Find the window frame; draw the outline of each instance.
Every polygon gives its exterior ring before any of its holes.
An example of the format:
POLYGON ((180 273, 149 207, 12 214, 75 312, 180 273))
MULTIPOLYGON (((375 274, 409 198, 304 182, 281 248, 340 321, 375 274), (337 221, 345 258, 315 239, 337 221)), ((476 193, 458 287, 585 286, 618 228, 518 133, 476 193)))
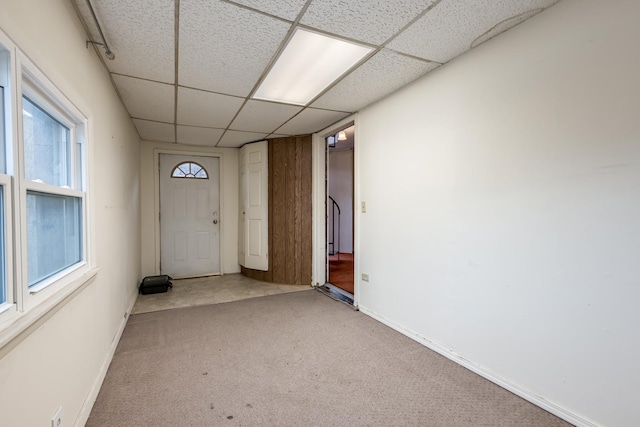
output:
POLYGON ((5 301, 0 304, 0 315, 6 312, 16 309, 16 304, 14 280, 14 264, 13 260, 14 256, 13 251, 13 229, 7 225, 13 224, 13 215, 12 202, 13 198, 12 183, 12 177, 5 174, 0 174, 0 186, 3 190, 3 201, 2 205, 4 221, 0 225, 3 229, 4 241, 4 260, 0 260, 5 263, 4 274, 5 272, 5 301))
POLYGON ((13 165, 8 159, 13 157, 16 142, 17 122, 14 112, 14 102, 16 94, 16 83, 14 78, 16 66, 16 56, 17 48, 5 34, 0 31, 0 47, 2 58, 0 58, 0 82, 4 88, 3 97, 0 101, 3 105, 2 129, 3 137, 0 141, 0 150, 4 151, 0 156, 0 184, 3 188, 3 205, 4 221, 1 225, 4 229, 4 244, 5 282, 5 301, 0 304, 0 323, 17 312, 19 299, 16 284, 16 273, 14 261, 15 237, 15 231, 13 219, 15 202, 14 194, 13 165))
POLYGON ((86 179, 83 175, 87 158, 76 152, 85 141, 84 134, 87 128, 87 119, 28 58, 21 54, 18 56, 20 93, 16 103, 18 112, 22 111, 23 95, 70 130, 69 145, 70 172, 69 181, 69 188, 26 179, 25 174, 24 140, 23 131, 22 114, 17 114, 19 131, 17 160, 19 172, 15 172, 15 179, 20 185, 19 193, 21 214, 20 218, 21 230, 21 262, 22 279, 20 284, 23 292, 28 293, 31 298, 24 298, 31 305, 39 302, 42 291, 42 298, 63 286, 76 277, 74 272, 87 270, 88 264, 88 229, 86 179), (82 240, 81 262, 73 264, 32 286, 28 287, 28 270, 26 204, 27 195, 29 191, 79 198, 81 202, 82 222, 81 226, 82 240))
POLYGON ((87 144, 89 127, 87 116, 69 100, 45 74, 0 31, 0 49, 8 51, 8 61, 0 61, 0 84, 3 71, 10 90, 5 85, 5 139, 4 143, 6 174, 0 169, 0 185, 3 189, 4 199, 5 270, 6 280, 6 303, 0 303, 0 332, 11 331, 6 337, 0 336, 0 348, 14 336, 26 329, 25 325, 41 316, 62 302, 65 298, 90 282, 97 272, 92 256, 87 164, 89 152, 87 144), (81 248, 79 261, 29 287, 28 279, 27 224, 27 194, 32 192, 77 198, 81 204, 80 217, 81 248), (68 185, 61 186, 25 179, 25 153, 23 119, 23 95, 53 118, 69 129, 69 168, 68 185), (9 62, 6 70, 2 70, 4 62, 9 62), (22 317, 23 321, 16 323, 22 317))

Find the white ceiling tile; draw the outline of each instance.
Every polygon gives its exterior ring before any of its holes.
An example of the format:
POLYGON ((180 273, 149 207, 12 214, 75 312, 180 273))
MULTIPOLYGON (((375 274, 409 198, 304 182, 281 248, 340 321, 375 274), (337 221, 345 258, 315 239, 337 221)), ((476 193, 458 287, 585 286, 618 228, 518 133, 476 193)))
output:
POLYGON ((224 129, 219 129, 200 127, 185 126, 177 125, 177 142, 183 144, 187 144, 209 146, 215 146, 224 132, 224 129))
POLYGON ((227 127, 244 102, 243 98, 235 97, 197 90, 187 88, 179 87, 178 98, 178 111, 177 120, 178 124, 200 126, 223 128, 227 127))
POLYGON ((239 114, 230 126, 231 129, 237 130, 257 132, 270 132, 279 127, 290 118, 302 110, 302 107, 254 100, 249 100, 242 109, 239 114))
POLYGON ((133 119, 135 125, 142 140, 164 142, 175 142, 175 132, 174 125, 165 123, 162 123, 145 120, 133 119))
POLYGON ((350 113, 317 109, 313 108, 306 108, 305 110, 278 129, 276 131, 277 134, 298 135, 307 134, 319 131, 343 118, 348 116, 350 113))
POLYGON ((277 1, 269 0, 234 0, 235 3, 241 4, 281 18, 293 21, 295 20, 306 2, 306 0, 281 0, 277 1))
POLYGON ((229 147, 234 148, 239 147, 249 142, 253 142, 265 139, 268 134, 266 133, 259 133, 238 131, 228 130, 220 141, 217 146, 220 147, 229 147))
MULTIPOLYGON (((138 0, 134 1, 126 0, 111 0, 109 1, 92 1, 93 7, 108 44, 115 56, 115 60, 104 60, 107 66, 111 72, 174 84, 175 79, 174 46, 174 0, 138 0)), ((76 0, 80 13, 87 24, 93 40, 98 42, 102 42, 88 7, 86 0, 76 0)))
POLYGON ((223 2, 206 0, 182 0, 180 4, 180 20, 185 25, 180 25, 179 52, 179 83, 184 86, 196 87, 230 95, 247 96, 278 49, 288 31, 290 24, 277 19, 223 2))
MULTIPOLYGON (((319 130, 387 95, 434 68, 436 64, 419 61, 415 56, 443 63, 518 23, 559 0, 371 0, 362 1, 332 0, 282 0, 275 2, 268 0, 164 0, 103 0, 93 2, 107 39, 116 55, 115 61, 105 61, 125 105, 134 119, 142 138, 173 141, 175 118, 180 125, 178 142, 209 145, 219 143, 233 145, 256 139, 270 132, 285 135, 305 134, 319 130), (344 37, 374 44, 382 44, 409 22, 426 11, 411 27, 316 101, 309 109, 254 100, 244 101, 280 47, 290 28, 292 22, 308 2, 309 6, 300 22, 304 25, 344 37), (179 4, 179 79, 182 85, 176 101, 174 84, 175 4, 179 4), (231 130, 222 138, 223 132, 229 125, 231 130)), ((101 41, 85 0, 74 0, 92 38, 101 41)))
POLYGON ((535 10, 539 11, 557 2, 558 0, 444 0, 436 6, 390 43, 387 47, 402 52, 443 63, 448 61, 470 49, 474 41, 497 26, 503 30, 507 29, 503 22, 507 20, 513 25, 522 21, 513 18, 523 14, 527 17, 533 16, 530 12, 535 10))
POLYGON ((172 123, 174 122, 174 86, 168 84, 153 82, 125 76, 117 75, 113 75, 114 82, 130 114, 133 118, 137 118, 172 123))
POLYGON ((432 4, 435 0, 374 0, 362 1, 325 0, 321 1, 313 1, 301 19, 301 23, 312 27, 343 36, 378 45, 382 44, 432 4))
POLYGON ((312 104, 313 107, 331 109, 337 109, 355 112, 387 95, 437 67, 438 63, 431 63, 408 57, 388 49, 384 49, 352 73, 312 104))

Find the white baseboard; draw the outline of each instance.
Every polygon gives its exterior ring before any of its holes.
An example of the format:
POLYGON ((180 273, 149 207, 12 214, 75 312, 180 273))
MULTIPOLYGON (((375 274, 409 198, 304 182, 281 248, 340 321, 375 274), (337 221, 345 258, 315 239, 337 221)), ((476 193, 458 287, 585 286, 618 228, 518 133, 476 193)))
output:
POLYGON ((99 393, 118 344, 120 340, 136 300, 134 297, 126 312, 126 317, 123 316, 123 319, 112 341, 111 345, 92 388, 86 398, 75 422, 73 427, 84 427, 88 420, 94 404, 97 398, 99 393))
POLYGON ((547 400, 543 397, 535 394, 519 385, 512 382, 502 377, 440 345, 429 340, 410 330, 398 325, 375 312, 363 306, 357 308, 363 313, 386 325, 460 365, 541 408, 576 426, 585 427, 600 427, 600 425, 592 421, 586 419, 554 403, 547 400))

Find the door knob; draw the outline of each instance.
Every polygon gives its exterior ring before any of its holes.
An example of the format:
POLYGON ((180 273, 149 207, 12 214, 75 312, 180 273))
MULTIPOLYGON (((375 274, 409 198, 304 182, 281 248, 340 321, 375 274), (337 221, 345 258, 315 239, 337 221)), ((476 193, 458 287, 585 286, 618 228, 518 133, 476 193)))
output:
POLYGON ((213 224, 217 224, 218 222, 217 218, 216 220, 215 218, 213 221, 213 224))

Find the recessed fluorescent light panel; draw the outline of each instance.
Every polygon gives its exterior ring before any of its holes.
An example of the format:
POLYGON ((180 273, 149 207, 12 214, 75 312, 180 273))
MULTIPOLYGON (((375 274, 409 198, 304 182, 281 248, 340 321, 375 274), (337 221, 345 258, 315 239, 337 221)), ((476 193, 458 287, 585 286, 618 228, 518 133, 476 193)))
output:
POLYGON ((305 105, 374 49, 368 47, 301 29, 297 29, 293 36, 255 93, 253 98, 299 105, 305 105))

